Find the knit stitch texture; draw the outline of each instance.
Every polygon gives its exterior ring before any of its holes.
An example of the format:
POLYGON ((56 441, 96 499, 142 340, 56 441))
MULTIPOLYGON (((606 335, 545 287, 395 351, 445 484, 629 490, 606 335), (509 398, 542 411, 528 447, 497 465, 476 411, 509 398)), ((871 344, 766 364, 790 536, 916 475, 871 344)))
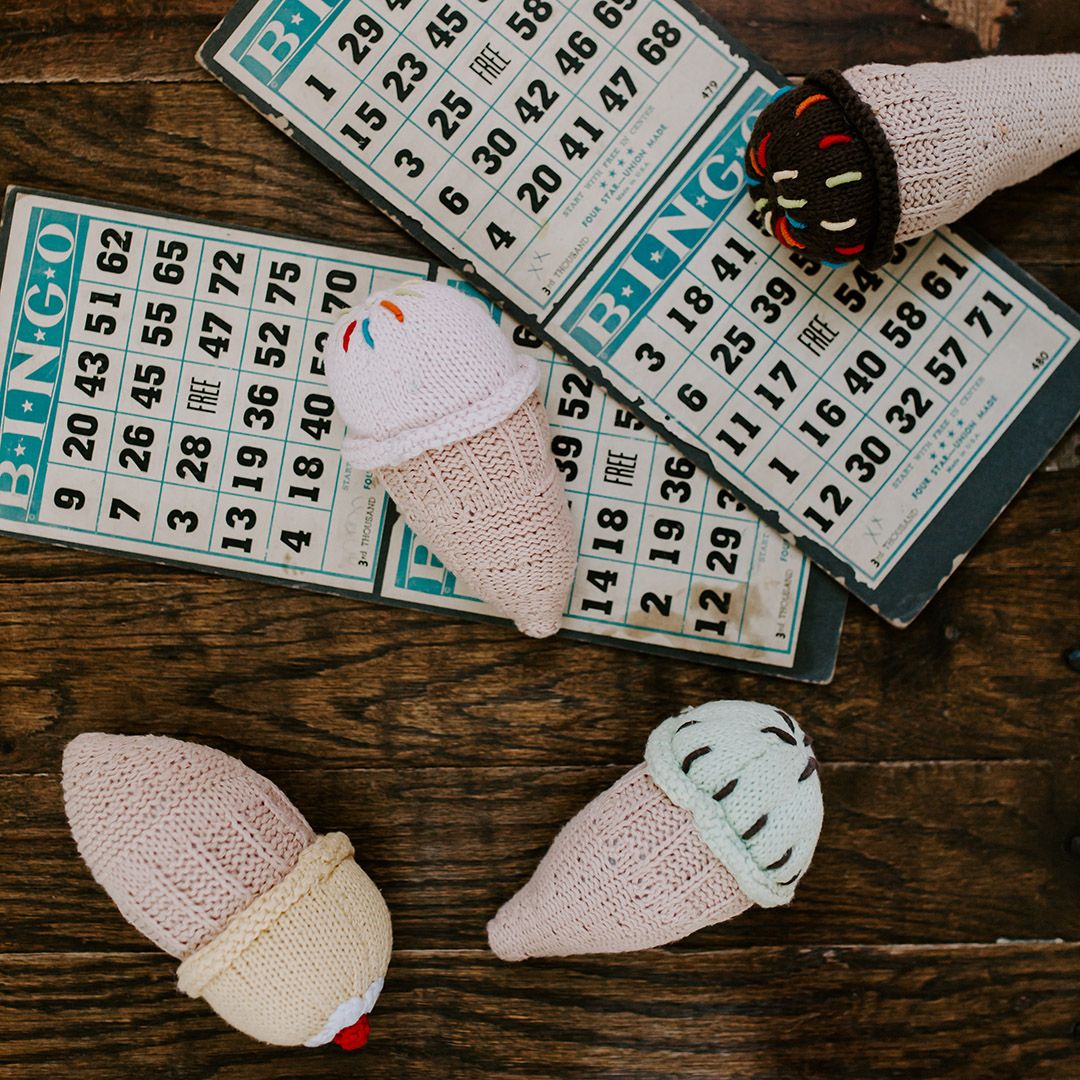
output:
POLYGON ((480 301, 448 286, 419 282, 373 296, 339 322, 326 353, 327 375, 336 403, 349 428, 342 452, 355 467, 375 470, 405 520, 469 592, 493 605, 529 636, 544 637, 558 632, 569 597, 577 558, 577 535, 550 443, 551 433, 536 388, 538 372, 535 360, 516 351, 480 301))
POLYGON ((722 861, 749 898, 765 908, 789 902, 814 853, 824 815, 818 767, 807 736, 789 715, 768 705, 738 701, 714 701, 667 719, 649 737, 645 758, 651 777, 673 802, 691 812, 704 843, 722 861))
POLYGON ((279 1045, 316 1044, 329 1019, 348 999, 361 998, 384 977, 390 960, 391 928, 389 912, 378 889, 352 858, 353 847, 343 834, 333 833, 320 837, 302 853, 295 867, 284 879, 231 920, 225 930, 182 963, 178 971, 179 990, 193 997, 203 997, 229 1024, 259 1040, 279 1045))
POLYGON ((429 282, 418 282, 373 295, 338 321, 325 351, 326 375, 333 398, 349 429, 342 451, 349 463, 364 470, 399 464, 426 451, 437 449, 479 433, 509 416, 536 388, 539 374, 536 360, 515 349, 500 331, 481 302, 457 289, 429 282))
POLYGON ((270 1044, 292 1045, 328 1042, 370 1010, 381 988, 391 950, 390 916, 379 891, 352 858, 352 845, 340 832, 319 838, 279 789, 236 759, 208 747, 155 736, 124 737, 97 733, 78 736, 65 748, 63 780, 66 811, 78 848, 93 874, 130 922, 166 951, 184 960, 178 971, 181 990, 204 998, 222 1017, 243 1032, 270 1044))
POLYGON ((644 763, 631 770, 582 809, 559 833, 528 883, 500 909, 488 926, 489 945, 501 959, 513 961, 534 957, 616 952, 650 948, 675 941, 705 926, 731 918, 752 904, 732 875, 700 838, 692 814, 671 801, 649 776, 644 763))
POLYGON ((1042 56, 996 56, 950 63, 928 63, 902 67, 877 63, 853 68, 843 73, 852 87, 871 108, 886 136, 896 160, 901 209, 896 241, 916 237, 960 218, 995 190, 1024 181, 1080 148, 1080 53, 1042 56))
POLYGON ((800 88, 783 92, 759 116, 747 148, 746 167, 751 193, 766 229, 782 243, 810 257, 833 263, 856 259, 871 270, 889 261, 897 244, 958 220, 994 191, 1027 179, 1080 148, 1080 53, 1047 56, 997 56, 958 62, 902 66, 875 64, 811 73, 800 88))
POLYGON ((127 920, 156 945, 177 958, 185 958, 223 929, 230 918, 283 879, 315 836, 305 820, 275 785, 228 755, 206 746, 155 736, 121 736, 88 732, 68 743, 63 755, 63 781, 66 811, 81 857, 127 920))
POLYGON ((761 112, 746 149, 746 176, 763 225, 782 243, 816 259, 837 263, 857 259, 870 270, 887 263, 897 244, 956 221, 993 192, 1027 179, 1080 148, 1080 53, 1047 56, 993 56, 947 64, 869 64, 840 71, 814 71, 798 89, 783 92, 761 112))
POLYGON ((868 109, 860 104, 839 73, 825 72, 808 78, 803 86, 779 93, 760 115, 746 150, 746 168, 751 194, 764 229, 786 246, 831 264, 855 258, 878 266, 892 255, 898 204, 882 205, 882 193, 887 189, 895 192, 895 166, 885 140, 868 109), (857 130, 850 117, 857 112, 864 122, 857 130), (883 232, 888 233, 879 251, 878 236, 883 232))
POLYGON ((463 588, 488 601, 512 619, 523 633, 540 638, 556 633, 567 605, 576 565, 577 537, 563 485, 550 449, 550 429, 538 395, 533 394, 504 421, 474 436, 414 458, 396 468, 379 469, 378 476, 407 522, 459 579, 463 588))

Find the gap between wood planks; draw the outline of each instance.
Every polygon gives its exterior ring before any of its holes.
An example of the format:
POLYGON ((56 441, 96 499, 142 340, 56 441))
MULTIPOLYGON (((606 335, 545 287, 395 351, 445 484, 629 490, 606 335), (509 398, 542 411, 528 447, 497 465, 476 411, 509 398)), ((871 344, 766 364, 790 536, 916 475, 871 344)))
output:
MULTIPOLYGON (((422 764, 363 765, 344 764, 337 766, 323 762, 318 767, 318 772, 341 774, 347 773, 366 774, 400 773, 404 767, 410 772, 441 771, 480 771, 494 775, 525 770, 553 773, 577 773, 607 770, 620 776, 628 766, 622 762, 604 765, 557 763, 539 765, 531 762, 509 765, 477 765, 463 764, 429 765, 422 764)), ((1057 768, 1064 767, 1059 759, 1024 757, 978 758, 938 758, 891 760, 830 760, 819 765, 823 772, 862 769, 912 770, 922 768, 981 768, 986 767, 1057 768)), ((60 770, 0 770, 0 779, 40 779, 60 782, 60 770)), ((311 778, 311 767, 286 767, 274 769, 275 783, 282 781, 277 786, 288 786, 289 778, 311 778)))
MULTIPOLYGON (((725 948, 708 947, 696 948, 685 939, 674 946, 661 946, 629 953, 604 954, 600 953, 560 957, 546 957, 532 962, 584 963, 601 963, 614 957, 650 954, 661 954, 673 960, 691 954, 697 960, 712 957, 729 959, 737 955, 757 956, 766 953, 808 953, 819 954, 848 953, 895 955, 918 953, 948 953, 976 950, 1004 951, 1018 949, 1056 951, 1060 949, 1073 950, 1079 941, 1057 937, 1053 938, 1020 938, 942 943, 920 943, 862 944, 858 943, 733 945, 725 948)), ((112 950, 76 950, 0 951, 0 961, 35 961, 64 958, 126 961, 144 959, 164 962, 170 959, 163 951, 154 949, 112 950)), ((497 957, 487 948, 393 948, 393 957, 415 959, 457 957, 496 961, 497 957)), ((529 970, 520 964, 501 963, 503 971, 529 970)))

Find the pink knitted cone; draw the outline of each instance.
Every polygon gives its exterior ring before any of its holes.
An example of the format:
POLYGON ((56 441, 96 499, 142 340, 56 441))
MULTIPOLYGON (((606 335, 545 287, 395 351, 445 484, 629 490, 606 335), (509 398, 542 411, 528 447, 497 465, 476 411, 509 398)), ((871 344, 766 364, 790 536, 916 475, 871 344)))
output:
POLYGON ((956 221, 994 191, 1023 181, 1080 148, 1080 53, 1045 56, 997 56, 958 62, 902 66, 875 64, 809 73, 800 88, 784 88, 758 117, 746 151, 747 177, 762 226, 784 244, 831 265, 855 259, 874 270, 892 259, 896 242, 920 236, 956 221))
POLYGON ((1080 53, 1039 56, 997 56, 950 63, 927 63, 903 67, 877 63, 848 69, 844 74, 849 84, 871 108, 896 158, 901 213, 896 235, 898 241, 920 236, 963 216, 994 191, 1026 180, 1080 148, 1080 53))
POLYGON ((305 820, 276 786, 235 759, 211 747, 155 736, 119 736, 90 732, 79 736, 65 747, 63 762, 65 804, 75 843, 93 875, 130 923, 166 952, 182 960, 219 933, 230 918, 286 876, 315 835, 305 820))
POLYGON ((561 830, 527 884, 499 910, 487 927, 491 949, 503 959, 625 951, 648 948, 675 941, 705 926, 734 917, 755 903, 770 907, 789 902, 813 855, 823 819, 818 764, 808 738, 788 714, 755 702, 716 701, 668 718, 653 731, 646 746, 645 760, 587 805, 561 830))
POLYGON ((380 470, 378 476, 405 519, 468 590, 485 599, 510 616, 525 635, 540 638, 557 632, 567 605, 575 567, 575 531, 563 486, 550 451, 550 429, 538 396, 535 392, 507 418, 477 435, 419 455, 401 465, 380 470))
POLYGON ((516 350, 477 299, 448 286, 419 281, 373 297, 341 319, 328 344, 325 359, 329 387, 349 430, 341 451, 353 467, 374 470, 406 521, 471 592, 514 620, 526 635, 541 637, 557 633, 569 598, 577 557, 576 533, 550 444, 550 432, 536 388, 539 373, 535 360, 516 350))
POLYGON ((65 748, 63 776, 65 803, 71 829, 83 860, 129 922, 161 948, 182 960, 177 972, 177 987, 189 996, 202 998, 226 1021, 250 1036, 271 1044, 320 1046, 332 1041, 349 1050, 365 1045, 370 1027, 368 1017, 381 992, 392 949, 391 917, 380 892, 354 860, 352 844, 341 832, 318 836, 278 788, 234 758, 207 747, 162 737, 83 734, 65 748))
POLYGON ((631 770, 579 812, 559 833, 529 882, 501 908, 488 927, 490 947, 501 959, 514 961, 537 957, 625 951, 650 948, 677 940, 706 926, 732 918, 752 905, 733 876, 699 837, 691 812, 673 803, 652 780, 644 763, 631 770))

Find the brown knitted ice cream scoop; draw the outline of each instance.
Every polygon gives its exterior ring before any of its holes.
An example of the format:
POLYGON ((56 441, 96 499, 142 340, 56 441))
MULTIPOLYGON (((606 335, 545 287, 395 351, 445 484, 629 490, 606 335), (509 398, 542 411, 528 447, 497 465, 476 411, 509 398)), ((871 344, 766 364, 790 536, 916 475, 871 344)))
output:
POLYGON ((745 152, 748 181, 765 228, 785 245, 831 265, 856 260, 873 270, 889 260, 897 243, 932 231, 960 218, 995 190, 1024 181, 1080 147, 1080 53, 1035 57, 993 57, 957 62, 900 66, 876 64, 811 74, 801 87, 781 92, 760 114, 745 152))

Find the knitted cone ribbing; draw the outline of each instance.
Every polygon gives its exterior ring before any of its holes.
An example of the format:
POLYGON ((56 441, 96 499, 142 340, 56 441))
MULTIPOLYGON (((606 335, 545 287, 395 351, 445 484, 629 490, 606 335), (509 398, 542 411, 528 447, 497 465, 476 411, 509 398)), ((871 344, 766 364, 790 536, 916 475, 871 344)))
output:
POLYGON ((230 918, 286 876, 315 835, 304 818, 276 786, 228 755, 209 747, 156 736, 122 736, 88 732, 68 743, 63 756, 63 782, 66 811, 78 850, 95 878, 130 923, 163 950, 182 960, 220 932, 230 918))
POLYGON ((397 467, 379 470, 379 477, 405 519, 459 579, 462 585, 512 618, 522 633, 538 638, 557 633, 567 605, 576 563, 575 531, 565 492, 550 449, 550 429, 538 396, 534 393, 506 419, 477 435, 436 450, 428 451, 397 467))
POLYGON ((803 732, 786 713, 753 702, 713 702, 664 721, 650 737, 645 760, 586 806, 559 833, 529 882, 500 909, 488 927, 490 947, 503 959, 634 950, 662 945, 740 913, 755 902, 767 907, 788 902, 811 859, 821 826, 822 808, 818 766, 803 732))
POLYGON ((361 1045, 366 1034, 356 1032, 377 999, 389 961, 392 937, 389 914, 379 891, 352 858, 353 849, 342 833, 316 837, 301 815, 274 785, 233 758, 211 748, 154 736, 123 737, 96 733, 79 736, 64 751, 64 802, 78 848, 93 874, 128 919, 158 945, 184 960, 178 972, 181 991, 204 998, 227 1022, 256 1039, 280 1045, 320 1045, 353 1028, 343 1045, 361 1045))
POLYGON ((178 989, 192 997, 203 997, 226 1022, 262 1041, 280 1045, 322 1045, 372 1007, 389 964, 391 945, 390 915, 379 891, 353 859, 353 848, 345 835, 334 833, 319 837, 301 856, 291 874, 232 920, 224 932, 186 960, 178 969, 178 989))
POLYGON ((801 87, 778 96, 760 115, 747 148, 747 170, 753 196, 767 226, 783 244, 830 263, 856 259, 873 269, 889 260, 896 242, 916 237, 957 220, 994 191, 1024 181, 1080 147, 1080 53, 1043 56, 998 56, 958 62, 902 66, 874 64, 810 74, 801 87))
POLYGON ((1022 182, 1080 148, 1080 53, 1043 56, 999 56, 949 63, 928 63, 902 67, 878 64, 855 67, 844 72, 849 85, 870 105, 896 159, 900 208, 897 241, 924 234, 958 219, 996 190, 1022 182))
POLYGON ((644 764, 637 766, 593 800, 561 830, 528 883, 500 909, 488 927, 490 948, 503 960, 516 961, 536 957, 615 952, 646 949, 680 939, 698 929, 731 918, 752 905, 731 874, 700 839, 690 812, 672 803, 650 777, 644 764))
POLYGON ((456 289, 430 283, 412 283, 392 292, 374 295, 338 323, 326 351, 327 378, 336 403, 349 428, 342 454, 357 468, 374 469, 404 518, 469 591, 498 608, 530 636, 542 637, 557 633, 568 601, 576 563, 576 533, 550 444, 551 437, 543 407, 535 391, 539 371, 534 360, 516 351, 480 302, 456 289))

